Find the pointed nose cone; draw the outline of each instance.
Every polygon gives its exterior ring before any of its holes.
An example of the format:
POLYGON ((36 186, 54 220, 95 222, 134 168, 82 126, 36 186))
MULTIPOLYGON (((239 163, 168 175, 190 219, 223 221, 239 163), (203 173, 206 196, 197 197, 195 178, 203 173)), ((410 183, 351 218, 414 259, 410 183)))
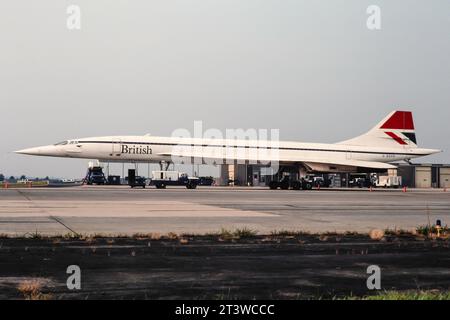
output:
POLYGON ((28 155, 39 156, 53 156, 58 157, 65 156, 64 150, 62 150, 59 146, 49 145, 47 146, 43 146, 31 148, 15 151, 15 153, 28 155))
POLYGON ((41 153, 41 148, 39 147, 35 147, 33 148, 29 148, 16 151, 14 152, 18 154, 33 155, 40 155, 41 153))

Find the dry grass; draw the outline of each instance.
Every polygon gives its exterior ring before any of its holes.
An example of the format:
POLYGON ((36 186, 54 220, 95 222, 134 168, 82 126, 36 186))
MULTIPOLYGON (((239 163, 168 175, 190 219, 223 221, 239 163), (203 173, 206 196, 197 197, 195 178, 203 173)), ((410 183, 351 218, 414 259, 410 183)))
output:
POLYGON ((308 232, 301 231, 283 230, 274 230, 269 234, 273 237, 293 237, 309 235, 311 234, 308 232))
POLYGON ((415 229, 407 230, 403 229, 399 229, 395 228, 396 229, 388 229, 384 230, 385 235, 392 236, 411 236, 417 235, 417 230, 415 229))
POLYGON ((369 232, 369 237, 373 240, 379 240, 383 239, 385 235, 385 231, 378 229, 374 229, 369 232))
POLYGON ((24 299, 29 300, 48 300, 52 299, 52 295, 50 294, 45 294, 41 292, 43 288, 44 284, 42 280, 37 279, 34 279, 30 280, 26 280, 20 283, 17 288, 19 292, 23 295, 24 299))
MULTIPOLYGON (((366 233, 348 231, 342 232, 331 231, 317 232, 310 232, 299 230, 274 230, 267 234, 258 234, 257 230, 254 230, 248 227, 244 226, 242 228, 230 229, 222 228, 220 231, 194 234, 192 233, 183 233, 179 234, 172 232, 164 234, 155 232, 151 233, 136 233, 131 235, 125 234, 76 234, 72 233, 52 235, 41 235, 38 231, 14 236, 4 234, 0 234, 0 239, 23 238, 38 240, 46 240, 54 242, 54 244, 58 244, 65 240, 79 240, 84 241, 89 244, 93 244, 98 240, 106 240, 108 244, 112 244, 115 240, 120 239, 151 240, 179 240, 185 238, 204 237, 214 239, 218 239, 221 241, 236 240, 261 236, 271 238, 282 239, 293 239, 299 237, 311 236, 319 238, 323 241, 327 238, 333 237, 337 238, 359 236, 363 237, 367 236, 371 236, 370 232, 366 233)), ((376 230, 381 234, 383 231, 385 236, 413 236, 417 238, 437 238, 437 230, 435 225, 430 226, 419 226, 413 230, 397 229, 376 230)), ((450 239, 450 228, 444 225, 440 230, 439 239, 450 239)))
POLYGON ((245 227, 241 228, 237 228, 233 233, 236 237, 243 238, 248 238, 255 237, 257 234, 257 230, 255 230, 245 227))
POLYGON ((236 240, 256 237, 258 231, 245 227, 241 228, 238 228, 234 230, 230 230, 223 228, 221 230, 217 235, 219 241, 232 241, 236 240))
POLYGON ((149 238, 152 240, 160 240, 162 237, 160 233, 151 233, 150 235, 149 233, 149 238))
POLYGON ((171 240, 177 240, 179 238, 178 234, 171 232, 170 231, 167 235, 167 237, 171 240))
POLYGON ((450 300, 450 291, 430 290, 407 290, 405 291, 386 291, 380 292, 374 295, 367 296, 361 297, 349 297, 345 299, 352 300, 446 300, 450 300))
MULTIPOLYGON (((431 226, 425 225, 427 226, 421 226, 417 227, 416 231, 418 234, 430 237, 434 237, 438 235, 438 230, 437 226, 433 225, 431 226)), ((446 225, 447 226, 443 226, 439 229, 439 233, 440 237, 444 238, 448 238, 450 231, 449 227, 446 225)))

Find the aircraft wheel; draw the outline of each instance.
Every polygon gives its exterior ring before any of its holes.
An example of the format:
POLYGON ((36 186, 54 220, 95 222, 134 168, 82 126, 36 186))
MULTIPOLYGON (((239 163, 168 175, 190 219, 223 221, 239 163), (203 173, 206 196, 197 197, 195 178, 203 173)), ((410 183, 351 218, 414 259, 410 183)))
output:
POLYGON ((295 190, 300 190, 301 188, 301 183, 298 181, 294 181, 292 184, 292 189, 295 190))
POLYGON ((303 189, 304 190, 312 190, 312 184, 308 182, 306 182, 305 184, 304 182, 303 189))
POLYGON ((271 181, 269 184, 269 188, 272 190, 276 190, 278 187, 278 183, 275 181, 271 181))
POLYGON ((196 189, 197 185, 194 183, 188 183, 186 186, 187 189, 196 189))
POLYGON ((289 185, 287 184, 283 184, 279 187, 283 190, 288 190, 289 189, 289 185))

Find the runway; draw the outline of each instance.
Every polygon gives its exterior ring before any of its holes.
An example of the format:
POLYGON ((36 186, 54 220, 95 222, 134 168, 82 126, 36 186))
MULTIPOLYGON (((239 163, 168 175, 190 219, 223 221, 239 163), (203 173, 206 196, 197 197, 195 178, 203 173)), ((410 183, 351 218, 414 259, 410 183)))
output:
POLYGON ((138 233, 154 233, 201 234, 218 231, 222 228, 233 229, 246 227, 254 230, 261 234, 267 234, 276 230, 319 232, 342 232, 349 231, 366 232, 376 228, 383 229, 399 229, 410 230, 438 219, 442 220, 443 224, 450 224, 450 193, 439 190, 432 191, 410 190, 406 193, 396 190, 370 192, 366 190, 344 191, 315 190, 311 191, 271 190, 263 188, 200 187, 194 191, 176 187, 163 190, 149 189, 131 189, 125 186, 84 186, 67 188, 0 189, 0 233, 12 236, 21 236, 29 234, 52 235, 66 234, 72 232, 80 234, 131 235, 138 233))

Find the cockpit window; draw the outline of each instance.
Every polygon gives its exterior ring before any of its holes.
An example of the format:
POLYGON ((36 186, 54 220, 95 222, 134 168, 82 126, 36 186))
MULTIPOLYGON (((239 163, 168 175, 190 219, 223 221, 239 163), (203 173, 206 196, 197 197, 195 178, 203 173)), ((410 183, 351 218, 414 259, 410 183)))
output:
POLYGON ((54 145, 67 145, 68 143, 68 141, 65 141, 57 143, 54 145))

